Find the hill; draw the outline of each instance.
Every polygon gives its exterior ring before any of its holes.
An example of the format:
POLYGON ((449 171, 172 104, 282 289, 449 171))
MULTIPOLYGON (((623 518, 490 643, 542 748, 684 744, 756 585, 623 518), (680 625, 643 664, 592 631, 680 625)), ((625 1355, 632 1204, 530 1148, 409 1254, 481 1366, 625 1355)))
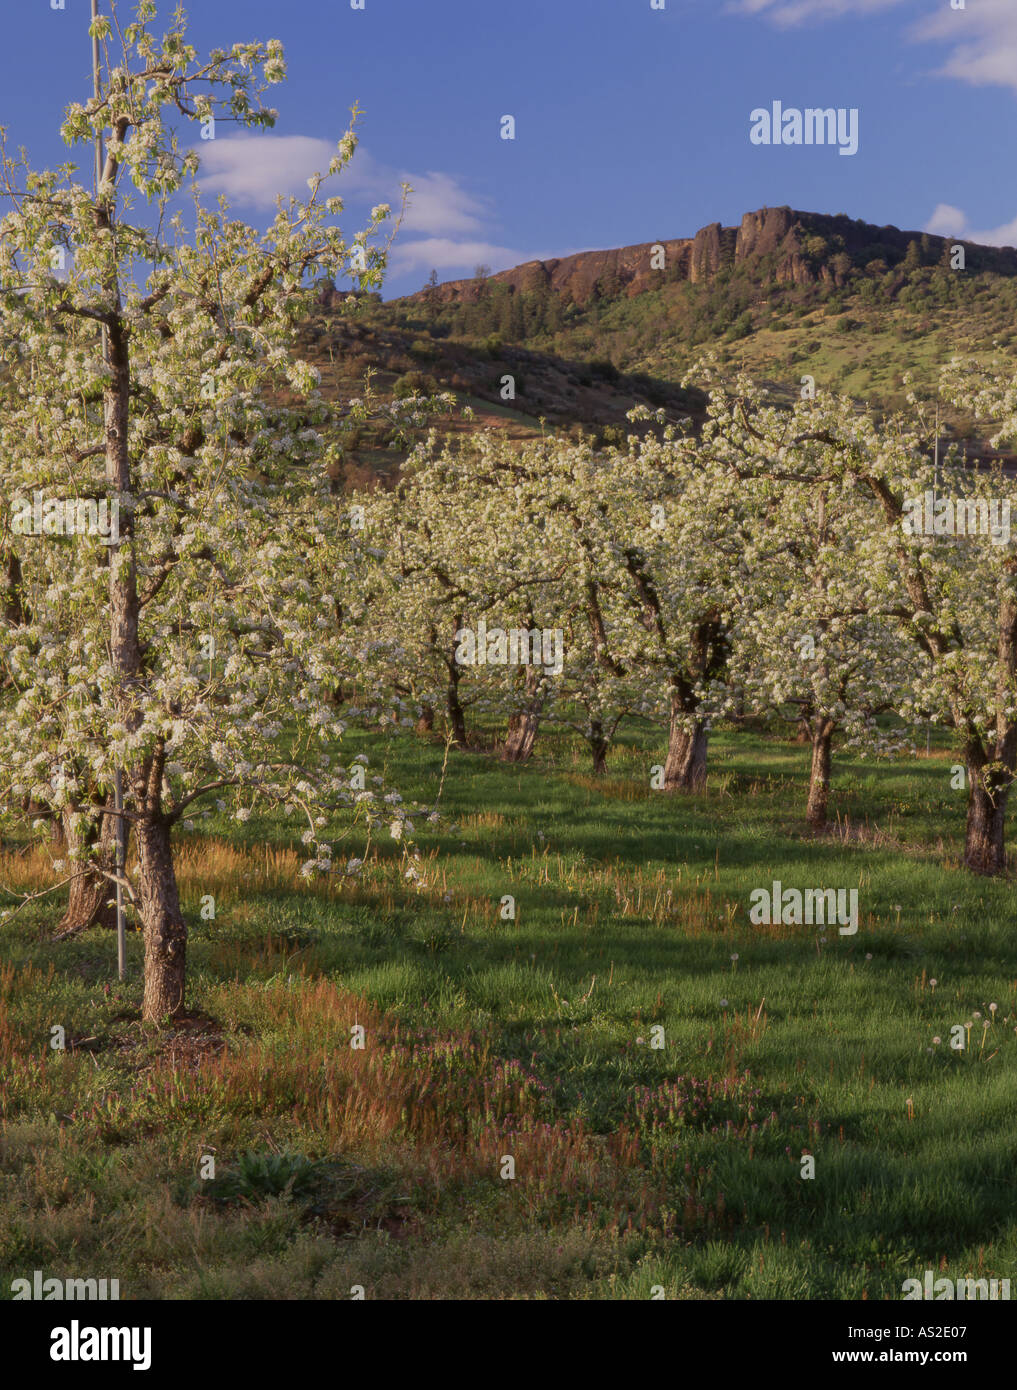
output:
MULTIPOLYGON (((527 263, 494 275, 430 284, 418 293, 383 304, 376 296, 350 296, 322 285, 316 317, 305 328, 303 347, 322 370, 327 389, 359 394, 368 370, 381 393, 403 394, 422 389, 451 389, 477 412, 472 424, 449 422, 449 429, 502 428, 524 438, 546 428, 585 433, 596 441, 621 437, 631 428, 624 416, 635 402, 663 407, 675 418, 701 409, 700 393, 681 389, 682 379, 705 350, 714 351, 725 369, 744 369, 779 392, 797 391, 804 376, 882 410, 904 405, 904 373, 911 373, 920 394, 934 398, 939 365, 955 353, 1017 350, 1017 251, 782 207, 746 213, 737 228, 712 224, 687 237, 527 263)), ((355 440, 346 472, 352 480, 393 467, 401 456, 376 437, 355 440)), ((944 428, 981 456, 990 452, 970 422, 946 410, 944 428)))
POLYGON ((491 286, 504 285, 514 293, 554 293, 566 304, 584 307, 597 299, 630 298, 670 283, 710 284, 725 270, 745 267, 758 282, 805 286, 823 282, 843 288, 853 271, 862 271, 877 261, 892 269, 907 261, 911 242, 916 243, 921 264, 949 265, 951 247, 962 244, 968 271, 1017 276, 1017 249, 994 248, 886 226, 879 227, 846 217, 802 212, 783 207, 745 213, 738 228, 713 223, 687 238, 649 242, 612 250, 583 252, 561 259, 528 262, 484 279, 457 280, 425 289, 407 298, 411 301, 441 305, 476 302, 491 286))

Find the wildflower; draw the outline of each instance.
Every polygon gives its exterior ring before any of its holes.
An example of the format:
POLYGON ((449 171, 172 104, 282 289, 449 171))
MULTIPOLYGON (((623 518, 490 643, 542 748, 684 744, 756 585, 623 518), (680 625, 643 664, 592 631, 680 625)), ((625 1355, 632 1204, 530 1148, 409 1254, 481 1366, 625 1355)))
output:
POLYGON ((932 1039, 934 1045, 939 1045, 941 1042, 941 1038, 938 1036, 934 1036, 933 1041, 932 1039))

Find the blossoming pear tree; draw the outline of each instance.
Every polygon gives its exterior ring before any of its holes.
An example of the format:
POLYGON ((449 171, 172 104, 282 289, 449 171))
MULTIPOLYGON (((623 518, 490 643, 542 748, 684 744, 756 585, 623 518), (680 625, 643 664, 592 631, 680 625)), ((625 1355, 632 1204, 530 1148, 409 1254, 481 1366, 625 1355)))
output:
POLYGON ((749 561, 755 580, 755 601, 746 616, 735 660, 736 674, 748 707, 761 714, 783 716, 790 707, 793 721, 810 733, 811 761, 805 820, 816 830, 827 824, 834 735, 839 733, 865 753, 887 754, 902 747, 904 731, 879 718, 897 710, 920 662, 912 644, 902 641, 895 622, 879 610, 883 596, 873 571, 885 558, 871 530, 857 524, 858 513, 873 504, 833 479, 805 482, 789 481, 773 485, 768 503, 758 514, 749 561))
MULTIPOLYGON (((977 873, 999 873, 1006 867, 1005 820, 1009 794, 1017 769, 1017 566, 1007 518, 1017 506, 1017 484, 998 468, 973 468, 952 448, 936 468, 933 459, 933 428, 913 393, 909 412, 880 421, 848 399, 824 392, 784 409, 764 402, 757 389, 742 379, 732 390, 713 389, 711 397, 723 448, 748 475, 781 481, 836 484, 851 489, 851 528, 867 564, 866 615, 887 621, 900 641, 910 643, 916 656, 910 679, 898 692, 897 713, 911 725, 930 719, 956 731, 966 767, 967 805, 964 863, 977 873)), ((1012 370, 1000 362, 979 365, 958 358, 944 369, 940 392, 967 412, 989 423, 994 444, 1017 438, 1017 414, 1012 370)))
POLYGON ((326 831, 338 816, 377 821, 382 809, 336 759, 342 727, 331 697, 344 652, 334 619, 335 592, 309 580, 309 556, 329 553, 338 574, 351 539, 329 490, 327 429, 336 423, 310 366, 292 356, 289 345, 315 279, 353 273, 363 286, 379 282, 385 252, 370 242, 390 213, 383 205, 350 244, 335 223, 342 201, 327 190, 356 150, 353 128, 342 137, 327 174, 312 177, 307 198, 282 200, 264 232, 233 218, 224 200, 210 208, 184 186, 200 167, 188 140, 210 122, 267 129, 276 116, 262 101, 265 88, 286 75, 281 44, 241 43, 199 58, 179 8, 163 36, 155 35, 153 0, 141 0, 130 23, 121 26, 116 5, 92 27, 101 54, 94 96, 68 108, 61 132, 69 146, 100 147, 96 183, 81 179, 74 164, 38 172, 4 148, 0 170, 8 208, 0 226, 0 329, 9 404, 0 423, 0 491, 6 507, 29 495, 90 500, 118 510, 117 535, 11 536, 20 576, 20 611, 0 627, 0 665, 9 683, 0 701, 0 805, 10 808, 29 795, 96 823, 111 817, 114 777, 124 772, 124 808, 139 858, 136 880, 124 882, 144 927, 144 1019, 155 1022, 184 1009, 187 930, 176 883, 172 833, 183 817, 208 798, 230 796, 241 818, 259 797, 300 811, 317 865, 330 863, 326 831))
POLYGON ((505 667, 478 659, 476 647, 485 627, 507 623, 521 613, 520 599, 550 582, 563 567, 556 545, 547 550, 534 546, 535 520, 526 513, 521 460, 494 436, 482 434, 462 443, 441 443, 434 435, 420 444, 403 465, 396 487, 355 497, 365 519, 365 545, 383 558, 384 578, 363 608, 366 617, 365 648, 380 666, 388 686, 420 716, 443 708, 454 744, 468 747, 467 710, 474 704, 488 712, 504 712, 511 693, 505 667))
POLYGON ((709 721, 734 709, 735 695, 729 680, 729 660, 739 624, 749 602, 750 577, 745 564, 746 522, 755 501, 733 468, 711 458, 692 430, 667 425, 660 435, 631 436, 629 451, 615 454, 608 500, 611 511, 611 545, 602 565, 601 593, 613 592, 625 616, 617 656, 624 671, 638 672, 644 689, 661 707, 670 728, 662 789, 673 792, 699 790, 705 783, 709 721))
MULTIPOLYGON (((561 628, 563 655, 561 674, 543 682, 547 690, 540 710, 545 719, 578 732, 589 748, 594 776, 605 772, 608 752, 622 721, 631 714, 653 715, 659 702, 659 690, 647 695, 637 667, 626 665, 620 658, 630 614, 622 600, 624 585, 619 582, 616 548, 618 459, 614 449, 592 450, 589 445, 564 439, 546 438, 517 451, 517 463, 526 497, 526 514, 533 524, 532 545, 549 557, 556 552, 561 561, 541 586, 530 589, 528 612, 543 611, 546 624, 561 628)), ((524 738, 533 724, 533 705, 519 716, 524 738)))

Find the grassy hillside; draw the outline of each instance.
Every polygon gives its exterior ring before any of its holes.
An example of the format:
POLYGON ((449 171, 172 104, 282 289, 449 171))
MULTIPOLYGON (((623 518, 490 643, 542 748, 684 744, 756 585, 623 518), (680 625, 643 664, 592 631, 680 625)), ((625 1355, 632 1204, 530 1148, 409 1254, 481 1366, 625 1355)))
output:
MULTIPOLYGON (((455 291, 450 299, 426 291, 375 310, 424 345, 446 343, 459 352, 481 353, 490 341, 527 348, 549 357, 596 365, 601 372, 650 379, 659 393, 679 382, 705 350, 713 350, 730 370, 743 369, 783 390, 798 390, 802 375, 812 375, 819 386, 853 396, 880 410, 904 405, 903 375, 911 372, 921 395, 934 397, 939 366, 957 352, 983 354, 995 348, 1017 360, 1017 277, 980 266, 976 247, 966 270, 951 269, 938 245, 909 244, 908 253, 874 244, 853 260, 820 238, 803 237, 795 262, 796 283, 781 275, 787 268, 771 254, 728 263, 697 283, 666 274, 625 284, 605 274, 582 302, 547 288, 525 289, 499 278, 438 288, 455 291), (864 261, 870 250, 885 253, 864 261)), ((944 423, 960 437, 984 447, 971 422, 947 410, 944 423)))
MULTIPOLYGON (((479 343, 450 339, 439 324, 431 331, 417 323, 405 323, 387 306, 365 298, 345 300, 319 310, 302 329, 295 348, 322 373, 322 390, 331 398, 345 400, 364 396, 368 389, 382 401, 449 390, 456 396, 456 409, 435 423, 440 432, 451 435, 494 429, 520 441, 552 429, 600 441, 619 441, 633 428, 625 416, 635 403, 664 408, 676 419, 702 409, 701 394, 643 372, 620 372, 609 362, 588 362, 533 348, 508 344, 492 333, 479 343), (505 375, 512 377, 511 398, 505 398, 505 375)), ((362 486, 374 477, 391 478, 407 451, 396 430, 373 427, 354 430, 346 437, 336 485, 362 486)))

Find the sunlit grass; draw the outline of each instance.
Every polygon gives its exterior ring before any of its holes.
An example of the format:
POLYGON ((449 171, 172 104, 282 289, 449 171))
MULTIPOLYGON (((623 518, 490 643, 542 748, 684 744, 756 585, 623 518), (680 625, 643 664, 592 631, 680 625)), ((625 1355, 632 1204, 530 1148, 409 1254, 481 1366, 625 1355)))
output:
MULTIPOLYGON (((1017 959, 1012 940, 1012 881, 977 880, 959 869, 964 795, 950 789, 951 752, 879 765, 838 754, 829 835, 810 835, 803 823, 806 749, 754 735, 722 733, 711 742, 711 783, 702 797, 669 798, 649 788, 659 735, 630 730, 602 780, 589 775, 576 742, 548 736, 531 765, 510 768, 485 753, 452 758, 439 830, 423 836, 411 880, 399 845, 380 838, 358 876, 303 879, 297 832, 281 819, 231 826, 214 816, 180 837, 179 882, 190 924, 190 1020, 162 1036, 139 1024, 141 938, 129 933, 129 980, 117 983, 112 936, 99 930, 53 944, 60 899, 39 899, 0 928, 0 1212, 0 1297, 27 1270, 119 1277, 126 1297, 345 1297, 360 1283, 370 1297, 645 1298, 660 1283, 671 1297, 893 1298, 926 1268, 1010 1278, 1017 1246, 1011 1200, 1017 1042, 1017 959), (776 877, 786 885, 858 888, 859 933, 747 921, 749 893, 776 877), (816 1178, 800 1177, 802 1154, 815 1157, 816 1178), (66 1051, 49 1046, 55 1024, 65 1029, 66 1051), (216 1180, 199 1176, 208 1155, 216 1159, 216 1180), (959 1024, 966 1048, 949 1047, 959 1024), (211 894, 215 920, 199 916, 211 894)), ((431 797, 444 750, 409 735, 393 744, 358 740, 407 796, 431 797)), ((0 884, 32 892, 59 878, 49 852, 6 850, 0 884)))

